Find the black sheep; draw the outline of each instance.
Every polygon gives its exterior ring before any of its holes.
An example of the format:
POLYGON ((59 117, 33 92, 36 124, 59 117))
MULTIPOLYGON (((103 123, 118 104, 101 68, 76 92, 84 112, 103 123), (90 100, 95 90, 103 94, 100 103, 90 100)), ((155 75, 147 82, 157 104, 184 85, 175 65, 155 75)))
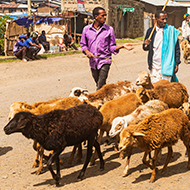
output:
POLYGON ((100 149, 100 145, 96 140, 97 132, 103 120, 102 114, 94 107, 90 105, 86 104, 81 104, 83 105, 76 106, 66 110, 56 110, 40 115, 35 115, 29 112, 21 112, 17 113, 14 117, 4 128, 5 133, 8 135, 17 132, 21 132, 25 137, 33 139, 40 143, 44 149, 49 150, 54 150, 54 152, 48 160, 47 165, 53 177, 56 181, 56 185, 60 184, 59 183, 60 177, 59 156, 66 146, 70 146, 78 144, 86 140, 88 141, 87 152, 86 160, 82 169, 77 179, 82 179, 92 154, 92 146, 94 146, 98 152, 100 160, 100 169, 104 169, 104 163, 100 149), (51 164, 55 160, 57 169, 57 175, 53 170, 51 164))

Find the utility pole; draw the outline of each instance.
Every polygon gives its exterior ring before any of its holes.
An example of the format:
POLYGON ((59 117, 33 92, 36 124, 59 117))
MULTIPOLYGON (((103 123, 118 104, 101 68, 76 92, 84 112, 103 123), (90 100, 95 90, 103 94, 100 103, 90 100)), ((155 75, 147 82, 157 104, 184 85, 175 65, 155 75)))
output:
POLYGON ((28 0, 28 15, 30 18, 31 14, 31 0, 28 0))
POLYGON ((64 0, 61 0, 61 14, 63 14, 64 8, 64 0))

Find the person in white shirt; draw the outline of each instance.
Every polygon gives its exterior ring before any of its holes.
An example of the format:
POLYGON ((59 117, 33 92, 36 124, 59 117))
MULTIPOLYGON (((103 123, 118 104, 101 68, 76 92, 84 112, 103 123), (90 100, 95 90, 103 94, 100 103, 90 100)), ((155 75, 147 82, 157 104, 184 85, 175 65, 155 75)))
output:
MULTIPOLYGON (((180 63, 180 50, 178 38, 178 35, 174 35, 176 37, 170 36, 167 41, 162 40, 166 38, 166 34, 168 30, 169 26, 171 28, 172 26, 166 24, 167 20, 167 14, 165 11, 159 10, 155 13, 155 17, 157 24, 156 29, 155 29, 151 38, 149 40, 149 37, 153 29, 153 27, 149 28, 146 33, 145 39, 143 45, 143 50, 145 51, 149 51, 148 56, 148 69, 150 70, 150 74, 152 75, 151 79, 152 83, 154 83, 162 79, 164 79, 174 82, 173 78, 174 74, 178 72, 178 66, 180 63), (171 42, 176 42, 173 44, 175 44, 173 48, 169 49, 170 56, 164 54, 166 47, 170 47, 171 42), (170 62, 170 59, 172 64, 171 68, 167 63, 170 62), (169 61, 166 61, 166 60, 162 58, 168 57, 169 61)), ((173 32, 179 34, 181 32, 176 32, 176 30, 173 26, 173 32)))
POLYGON ((182 35, 184 40, 187 40, 189 35, 190 35, 190 29, 189 14, 187 13, 185 14, 184 15, 184 19, 185 19, 182 23, 182 35))

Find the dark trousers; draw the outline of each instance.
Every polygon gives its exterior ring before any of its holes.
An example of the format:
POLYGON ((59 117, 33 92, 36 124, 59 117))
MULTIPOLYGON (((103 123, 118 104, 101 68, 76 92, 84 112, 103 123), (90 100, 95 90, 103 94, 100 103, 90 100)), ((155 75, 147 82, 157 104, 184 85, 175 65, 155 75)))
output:
POLYGON ((27 47, 23 47, 14 55, 18 58, 21 59, 25 59, 27 54, 27 47))
POLYGON ((44 48, 46 51, 50 49, 50 47, 49 42, 43 42, 42 44, 44 48))
POLYGON ((93 69, 91 68, 92 75, 96 83, 97 88, 96 90, 100 89, 105 83, 106 85, 106 80, 108 76, 108 73, 110 68, 110 64, 106 64, 102 66, 99 70, 97 69, 93 69))
POLYGON ((29 46, 28 49, 28 57, 31 58, 34 56, 36 56, 40 50, 38 47, 34 46, 29 46))

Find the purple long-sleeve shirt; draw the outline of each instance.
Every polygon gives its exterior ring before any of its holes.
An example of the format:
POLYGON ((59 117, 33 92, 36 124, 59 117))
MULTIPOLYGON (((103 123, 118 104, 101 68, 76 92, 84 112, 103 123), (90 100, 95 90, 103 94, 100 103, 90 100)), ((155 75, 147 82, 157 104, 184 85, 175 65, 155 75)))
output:
MULTIPOLYGON (((114 32, 113 28, 111 26, 104 24, 103 25, 97 32, 93 26, 93 22, 92 24, 85 26, 82 33, 82 37, 80 43, 83 53, 85 49, 87 49, 95 56, 105 57, 111 59, 112 52, 114 54, 116 54, 120 51, 116 50, 116 44, 114 32)), ((111 60, 101 58, 93 57, 95 58, 90 58, 90 67, 94 69, 99 69, 105 64, 111 64, 111 60)))

